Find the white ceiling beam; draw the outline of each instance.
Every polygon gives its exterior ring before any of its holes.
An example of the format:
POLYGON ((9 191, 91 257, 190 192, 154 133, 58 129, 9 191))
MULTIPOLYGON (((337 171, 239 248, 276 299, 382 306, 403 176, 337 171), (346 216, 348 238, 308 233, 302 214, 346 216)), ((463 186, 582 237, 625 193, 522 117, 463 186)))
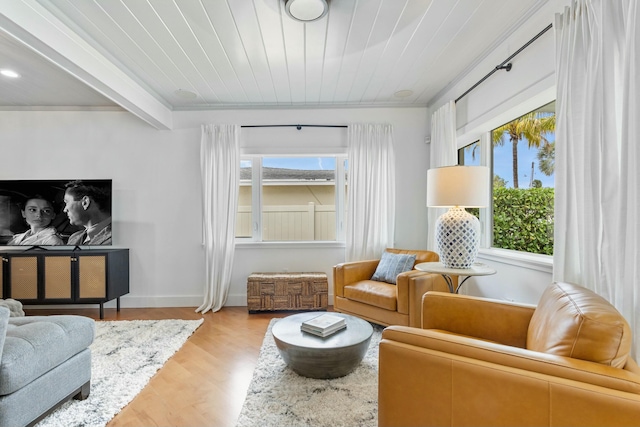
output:
POLYGON ((172 129, 172 111, 90 45, 34 0, 12 0, 0 2, 0 29, 41 55, 82 82, 148 123, 159 129, 172 129))

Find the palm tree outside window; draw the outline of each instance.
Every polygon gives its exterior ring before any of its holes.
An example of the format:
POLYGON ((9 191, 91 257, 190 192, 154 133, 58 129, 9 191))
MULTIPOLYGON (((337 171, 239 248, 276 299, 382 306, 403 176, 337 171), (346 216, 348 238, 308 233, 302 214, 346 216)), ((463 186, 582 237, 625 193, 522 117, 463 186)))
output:
MULTIPOLYGON (((493 173, 492 188, 492 208, 487 211, 489 218, 485 221, 492 224, 490 241, 492 247, 545 255, 553 255, 554 197, 555 137, 555 102, 550 103, 498 127, 491 132, 491 164, 493 173)), ((481 141, 476 141, 458 150, 458 165, 480 165, 481 141)), ((480 218, 480 208, 467 210, 480 218)))
POLYGON ((546 255, 553 255, 555 138, 555 101, 495 128, 491 133, 493 180, 493 247, 546 255))
MULTIPOLYGON (((526 142, 527 148, 538 150, 536 156, 539 161, 541 156, 546 161, 538 163, 539 171, 548 176, 553 175, 553 162, 549 155, 555 153, 555 101, 547 105, 520 117, 499 127, 492 131, 492 139, 494 147, 503 147, 508 140, 511 144, 512 161, 511 168, 512 188, 519 188, 519 152, 523 150, 521 142, 526 142)), ((532 160, 532 170, 530 174, 529 187, 534 186, 535 162, 532 160)), ((540 184, 535 184, 537 188, 540 184)))

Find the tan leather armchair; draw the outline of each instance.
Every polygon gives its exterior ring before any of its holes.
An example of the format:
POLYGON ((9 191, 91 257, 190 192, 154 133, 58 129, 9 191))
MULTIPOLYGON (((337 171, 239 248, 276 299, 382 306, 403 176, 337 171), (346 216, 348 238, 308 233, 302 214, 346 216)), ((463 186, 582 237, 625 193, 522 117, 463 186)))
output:
MULTIPOLYGON (((446 282, 441 275, 413 270, 398 274, 396 286, 389 283, 370 280, 376 270, 380 260, 370 260, 337 264, 333 269, 334 281, 334 310, 359 317, 374 323, 386 326, 390 325, 421 326, 421 317, 422 297, 428 290, 449 291, 446 282)), ((387 248, 386 251, 398 254, 416 254, 416 263, 439 261, 439 256, 435 252, 423 250, 408 250, 387 248)))
POLYGON ((438 292, 427 293, 423 300, 423 329, 393 326, 384 329, 379 351, 379 426, 459 426, 463 425, 518 426, 522 425, 551 426, 590 425, 597 426, 640 425, 640 369, 629 355, 632 339, 629 327, 623 317, 605 300, 587 289, 569 283, 555 283, 545 290, 537 307, 438 292))

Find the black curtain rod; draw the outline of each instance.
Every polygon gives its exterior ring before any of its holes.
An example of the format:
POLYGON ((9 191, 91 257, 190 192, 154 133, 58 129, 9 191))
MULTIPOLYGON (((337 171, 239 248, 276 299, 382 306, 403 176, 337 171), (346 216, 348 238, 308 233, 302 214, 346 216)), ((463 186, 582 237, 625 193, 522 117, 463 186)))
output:
POLYGON ((336 128, 346 128, 349 126, 343 125, 321 125, 299 124, 289 124, 287 125, 242 125, 241 128, 248 128, 271 127, 296 127, 298 131, 299 130, 301 130, 303 126, 304 127, 313 127, 336 128))
POLYGON ((512 64, 508 62, 517 55, 546 32, 553 27, 551 23, 548 26, 521 47, 510 56, 497 66, 490 72, 471 87, 455 100, 456 103, 483 82, 494 73, 499 70, 504 69, 510 71, 512 67, 512 64))

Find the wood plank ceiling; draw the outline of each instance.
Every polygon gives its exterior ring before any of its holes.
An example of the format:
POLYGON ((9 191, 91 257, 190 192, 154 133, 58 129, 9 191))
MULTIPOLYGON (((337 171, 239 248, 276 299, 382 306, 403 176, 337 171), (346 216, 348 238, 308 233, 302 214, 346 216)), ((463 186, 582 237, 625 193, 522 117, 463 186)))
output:
POLYGON ((8 83, 0 79, 0 107, 83 106, 125 105, 137 102, 107 77, 100 76, 78 59, 79 52, 106 63, 125 77, 169 111, 226 108, 349 106, 426 106, 441 92, 470 70, 484 55, 547 0, 329 0, 329 13, 320 20, 306 24, 295 21, 284 13, 284 0, 10 0, 0 4, 0 68, 19 68, 18 73, 30 78, 8 83), (43 26, 50 26, 52 35, 64 34, 66 40, 37 34, 43 26), (26 24, 30 13, 47 24, 26 24))

